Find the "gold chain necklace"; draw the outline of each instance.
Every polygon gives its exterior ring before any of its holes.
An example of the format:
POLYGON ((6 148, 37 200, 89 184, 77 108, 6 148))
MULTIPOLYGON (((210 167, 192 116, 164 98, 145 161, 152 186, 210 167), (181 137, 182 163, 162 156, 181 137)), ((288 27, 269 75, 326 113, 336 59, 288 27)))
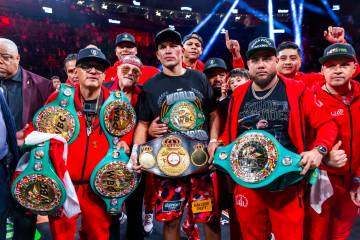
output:
POLYGON ((265 95, 261 97, 257 96, 255 91, 252 84, 251 87, 252 93, 255 99, 259 100, 263 100, 270 96, 272 92, 273 92, 276 87, 279 80, 278 76, 276 82, 274 85, 265 95))

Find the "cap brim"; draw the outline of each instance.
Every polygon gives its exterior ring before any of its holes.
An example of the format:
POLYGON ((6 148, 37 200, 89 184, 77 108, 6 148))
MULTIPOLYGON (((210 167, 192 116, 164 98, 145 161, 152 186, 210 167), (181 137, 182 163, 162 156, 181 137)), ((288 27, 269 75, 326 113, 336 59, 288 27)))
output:
POLYGON ((227 69, 221 66, 217 65, 211 65, 205 69, 204 70, 203 72, 206 74, 209 70, 216 69, 221 69, 225 71, 226 73, 227 71, 227 69))
POLYGON ((253 55, 258 52, 262 51, 266 52, 270 52, 274 54, 275 56, 276 54, 276 49, 271 47, 263 47, 261 48, 257 48, 250 50, 249 49, 246 53, 247 60, 248 59, 253 55))
POLYGON ((136 46, 136 42, 129 40, 122 40, 118 42, 117 41, 115 45, 117 46, 118 45, 122 43, 127 42, 133 44, 135 46, 136 46))
POLYGON ((337 55, 333 54, 335 55, 322 56, 324 57, 319 58, 319 61, 321 65, 325 64, 328 60, 336 59, 340 59, 344 58, 356 61, 354 56, 350 54, 335 54, 337 55))
POLYGON ((181 35, 180 37, 176 32, 172 31, 166 31, 164 32, 163 32, 157 36, 156 35, 155 41, 156 47, 160 44, 166 41, 170 41, 175 43, 179 45, 182 45, 181 35))
POLYGON ((92 61, 97 62, 102 65, 105 69, 109 68, 111 64, 110 63, 109 61, 101 58, 90 56, 92 57, 86 57, 81 59, 76 62, 76 66, 77 66, 82 63, 84 62, 88 62, 92 61))

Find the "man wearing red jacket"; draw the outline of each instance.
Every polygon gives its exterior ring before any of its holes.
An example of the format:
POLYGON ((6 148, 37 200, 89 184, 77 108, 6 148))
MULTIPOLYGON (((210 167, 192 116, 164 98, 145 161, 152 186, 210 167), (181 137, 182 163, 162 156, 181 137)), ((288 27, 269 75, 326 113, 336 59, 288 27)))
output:
MULTIPOLYGON (((116 44, 115 51, 116 55, 118 59, 118 61, 114 63, 114 65, 106 70, 105 74, 106 76, 104 82, 116 81, 115 80, 115 79, 117 75, 117 68, 120 63, 119 59, 123 56, 128 55, 137 55, 137 51, 136 42, 134 36, 130 34, 125 32, 125 33, 118 34, 116 37, 115 46, 116 44)), ((160 72, 157 68, 150 66, 148 66, 144 65, 142 69, 142 73, 138 81, 138 84, 142 85, 149 79, 155 75, 160 72)))
POLYGON ((360 156, 358 152, 360 145, 360 127, 355 123, 360 117, 360 84, 351 78, 356 70, 355 61, 355 52, 351 45, 338 43, 331 45, 325 49, 323 57, 319 60, 322 65, 322 73, 327 81, 322 85, 316 86, 315 91, 316 102, 334 118, 339 127, 339 141, 330 152, 329 158, 326 159, 321 167, 322 170, 326 171, 333 189, 333 195, 324 201, 321 208, 321 213, 317 213, 308 204, 307 209, 306 229, 305 233, 306 239, 322 240, 323 239, 346 239, 349 237, 353 223, 357 214, 357 207, 360 207, 360 190, 359 186, 360 174, 360 156))
MULTIPOLYGON (((276 70, 277 62, 275 44, 270 38, 260 37, 250 42, 247 53, 249 72, 253 81, 248 82, 240 86, 235 90, 230 104, 228 117, 224 133, 220 139, 226 144, 233 142, 239 134, 249 129, 262 129, 272 134, 286 148, 302 155, 301 164, 303 168, 301 174, 305 174, 310 168, 318 167, 323 157, 334 144, 337 134, 337 127, 334 121, 320 107, 316 106, 312 94, 303 83, 278 76, 276 70), (306 122, 317 132, 312 150, 308 150, 304 135, 306 122)), ((235 207, 243 239, 267 240, 272 232, 276 239, 298 239, 303 239, 303 228, 304 212, 301 195, 302 189, 300 184, 296 184, 281 191, 273 192, 266 189, 250 189, 237 185, 234 194, 235 207)))
POLYGON ((201 36, 196 32, 192 32, 192 33, 185 36, 182 43, 184 49, 183 62, 182 64, 184 68, 188 68, 196 70, 203 72, 204 70, 204 64, 199 58, 202 53, 203 47, 203 40, 201 36))
MULTIPOLYGON (((107 153, 109 146, 105 135, 100 127, 99 118, 99 114, 101 106, 109 96, 109 91, 102 85, 105 70, 110 64, 106 59, 102 52, 94 48, 86 48, 79 51, 76 64, 76 73, 80 83, 75 85, 74 105, 79 119, 80 127, 79 135, 69 146, 68 151, 67 168, 76 190, 80 205, 81 213, 81 220, 80 239, 109 239, 109 229, 111 222, 111 216, 106 213, 104 203, 92 190, 89 182, 91 174, 96 166, 107 153)), ((49 217, 52 234, 54 239, 74 239, 76 234, 78 215, 69 219, 64 215, 59 217, 55 216, 49 217)), ((50 102, 57 98, 58 92, 56 92, 47 100, 50 102)), ((123 139, 119 146, 126 147, 123 139)))

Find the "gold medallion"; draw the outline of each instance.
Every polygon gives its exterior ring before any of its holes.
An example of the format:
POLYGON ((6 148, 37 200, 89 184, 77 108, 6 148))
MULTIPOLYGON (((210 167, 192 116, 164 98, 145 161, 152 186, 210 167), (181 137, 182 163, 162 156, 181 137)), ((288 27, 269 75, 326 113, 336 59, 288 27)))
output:
POLYGON ((61 201, 62 195, 59 184, 53 179, 44 175, 38 174, 32 174, 23 177, 15 186, 15 197, 18 202, 24 207, 31 210, 36 211, 43 212, 52 211, 60 205, 61 201))
POLYGON ((154 167, 156 163, 156 162, 155 158, 152 152, 152 147, 148 146, 142 146, 142 148, 139 157, 139 161, 140 165, 142 165, 145 169, 149 169, 154 167))
POLYGON ((188 153, 182 145, 182 140, 175 136, 170 136, 165 138, 162 142, 162 146, 160 150, 157 155, 157 163, 159 168, 165 175, 172 176, 178 176, 185 172, 188 167, 189 167, 190 163, 190 159, 188 153))
POLYGON ((35 122, 35 129, 40 132, 60 134, 64 137, 67 142, 71 139, 75 131, 75 120, 71 113, 65 109, 61 107, 57 106, 51 106, 46 108, 39 113, 35 122))
POLYGON ((207 164, 209 158, 207 154, 204 150, 204 145, 199 143, 194 146, 194 151, 191 155, 191 161, 193 164, 194 165, 199 167, 203 166, 207 164))
POLYGON ((175 104, 171 110, 170 116, 170 120, 173 125, 178 129, 181 131, 186 131, 194 129, 196 125, 196 120, 197 116, 195 108, 193 105, 187 102, 182 102, 175 104))
POLYGON ((124 101, 118 100, 116 100, 107 105, 104 112, 104 117, 106 129, 114 136, 122 136, 128 133, 134 128, 135 124, 135 113, 133 109, 129 104, 124 101))
POLYGON ((118 198, 128 194, 135 188, 137 179, 135 173, 129 171, 126 167, 126 163, 120 162, 110 162, 102 167, 98 170, 95 177, 94 184, 96 189, 102 196, 109 197, 114 197, 118 198))

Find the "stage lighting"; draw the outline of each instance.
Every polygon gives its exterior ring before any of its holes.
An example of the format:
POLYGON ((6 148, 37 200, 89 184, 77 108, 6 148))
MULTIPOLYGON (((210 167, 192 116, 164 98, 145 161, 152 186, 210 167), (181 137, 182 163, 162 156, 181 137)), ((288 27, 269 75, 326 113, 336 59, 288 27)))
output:
POLYGON ((191 15, 189 14, 185 15, 186 20, 187 19, 190 19, 191 15))
POLYGON ((224 28, 222 28, 220 32, 221 34, 225 34, 226 33, 226 29, 224 28))
POLYGON ((276 33, 283 33, 281 34, 285 33, 285 29, 274 29, 273 32, 276 33))
POLYGON ((86 2, 83 0, 79 0, 78 2, 77 0, 77 5, 82 5, 86 2))
POLYGON ((278 9, 278 13, 287 13, 290 11, 287 9, 278 9))
POLYGON ((234 14, 238 14, 238 9, 233 9, 232 12, 234 14))
POLYGON ((274 25, 273 12, 273 4, 272 0, 268 0, 268 13, 269 19, 268 23, 269 33, 269 38, 275 41, 274 25))
POLYGON ((340 9, 340 5, 333 5, 332 8, 333 11, 339 11, 340 9))
POLYGON ((140 6, 141 5, 140 1, 137 1, 133 0, 133 5, 138 6, 140 6))
POLYGON ((108 22, 114 24, 119 24, 122 22, 120 20, 108 19, 108 22))
POLYGON ((173 30, 175 30, 175 26, 173 25, 168 25, 169 28, 173 30))
POLYGON ((161 12, 157 10, 156 11, 156 16, 161 16, 161 12))
POLYGON ((45 13, 52 14, 53 12, 52 8, 48 7, 42 7, 42 8, 45 13))
POLYGON ((192 9, 193 8, 184 6, 180 8, 182 9, 180 10, 185 11, 192 11, 192 9))
POLYGON ((108 9, 108 5, 106 3, 102 3, 101 8, 105 10, 107 10, 108 9))

